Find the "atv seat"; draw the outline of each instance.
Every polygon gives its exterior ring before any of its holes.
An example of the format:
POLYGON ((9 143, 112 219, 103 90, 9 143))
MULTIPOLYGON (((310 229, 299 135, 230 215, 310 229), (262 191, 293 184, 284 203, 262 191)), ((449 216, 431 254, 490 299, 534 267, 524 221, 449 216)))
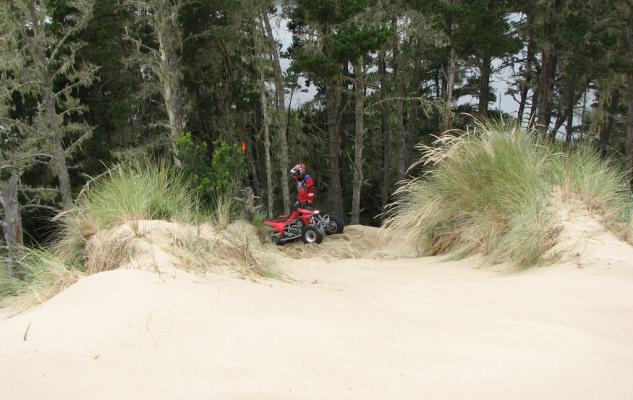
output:
POLYGON ((296 210, 300 208, 302 209, 311 210, 315 210, 314 206, 312 204, 306 203, 296 203, 292 206, 292 210, 296 210))
POLYGON ((287 221, 288 217, 289 216, 279 216, 281 217, 271 218, 270 221, 275 222, 283 222, 287 221))

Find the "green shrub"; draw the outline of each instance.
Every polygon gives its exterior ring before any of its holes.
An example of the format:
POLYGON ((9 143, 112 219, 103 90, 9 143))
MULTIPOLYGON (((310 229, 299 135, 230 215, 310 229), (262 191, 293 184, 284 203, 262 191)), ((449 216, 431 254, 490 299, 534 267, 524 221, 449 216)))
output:
POLYGON ((214 193, 232 193, 246 176, 247 169, 244 157, 238 145, 230 145, 226 143, 214 142, 214 150, 211 161, 212 189, 214 193))
POLYGON ((177 156, 182 164, 182 170, 185 176, 190 179, 194 187, 201 196, 211 188, 212 176, 211 166, 209 162, 208 151, 206 143, 195 140, 190 133, 185 133, 180 137, 176 143, 177 152, 177 156))
POLYGON ((219 196, 227 195, 232 197, 239 185, 246 175, 246 164, 239 146, 214 141, 214 150, 210 159, 206 142, 196 140, 190 133, 186 133, 177 141, 177 156, 181 162, 184 175, 191 180, 196 190, 204 203, 215 208, 219 196))

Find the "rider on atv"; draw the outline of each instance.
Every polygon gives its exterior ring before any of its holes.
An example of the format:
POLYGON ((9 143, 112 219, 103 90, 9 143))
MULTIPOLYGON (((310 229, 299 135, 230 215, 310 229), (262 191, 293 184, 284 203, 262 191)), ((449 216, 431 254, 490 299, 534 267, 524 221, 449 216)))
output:
POLYGON ((297 191, 298 192, 297 197, 298 202, 301 207, 309 206, 313 206, 315 199, 316 187, 313 178, 306 173, 306 165, 303 163, 298 163, 289 171, 293 179, 296 183, 297 191))
POLYGON ((297 186, 297 203, 292 207, 292 211, 289 215, 285 215, 264 221, 271 229, 271 240, 278 245, 282 245, 287 242, 301 238, 304 243, 321 243, 324 234, 330 235, 342 233, 344 228, 344 222, 341 218, 333 214, 322 214, 317 210, 312 207, 314 203, 316 189, 313 178, 307 174, 305 163, 299 163, 290 170, 290 173, 297 186))

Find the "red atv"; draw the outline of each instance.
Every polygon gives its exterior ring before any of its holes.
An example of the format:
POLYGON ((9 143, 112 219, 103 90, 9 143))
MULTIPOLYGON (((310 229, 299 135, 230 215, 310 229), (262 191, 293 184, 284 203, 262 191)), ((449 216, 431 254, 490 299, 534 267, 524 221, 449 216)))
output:
POLYGON ((265 221, 265 224, 271 227, 271 239, 275 244, 282 245, 287 242, 301 238, 304 243, 322 243, 324 233, 328 235, 342 233, 344 228, 343 222, 341 218, 335 215, 321 215, 320 211, 316 210, 310 206, 305 205, 296 205, 288 216, 284 215, 265 221))

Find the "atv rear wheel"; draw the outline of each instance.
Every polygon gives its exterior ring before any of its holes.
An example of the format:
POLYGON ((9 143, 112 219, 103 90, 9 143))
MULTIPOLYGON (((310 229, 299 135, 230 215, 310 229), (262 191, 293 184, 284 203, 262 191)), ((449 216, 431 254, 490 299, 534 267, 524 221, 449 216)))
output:
POLYGON ((344 223, 342 218, 334 214, 330 214, 325 218, 329 218, 328 222, 324 224, 324 230, 327 235, 330 235, 343 233, 344 227, 344 223))
POLYGON ((323 235, 319 229, 313 226, 304 226, 302 229, 302 233, 301 237, 304 243, 309 244, 317 244, 321 243, 323 239, 323 235))

